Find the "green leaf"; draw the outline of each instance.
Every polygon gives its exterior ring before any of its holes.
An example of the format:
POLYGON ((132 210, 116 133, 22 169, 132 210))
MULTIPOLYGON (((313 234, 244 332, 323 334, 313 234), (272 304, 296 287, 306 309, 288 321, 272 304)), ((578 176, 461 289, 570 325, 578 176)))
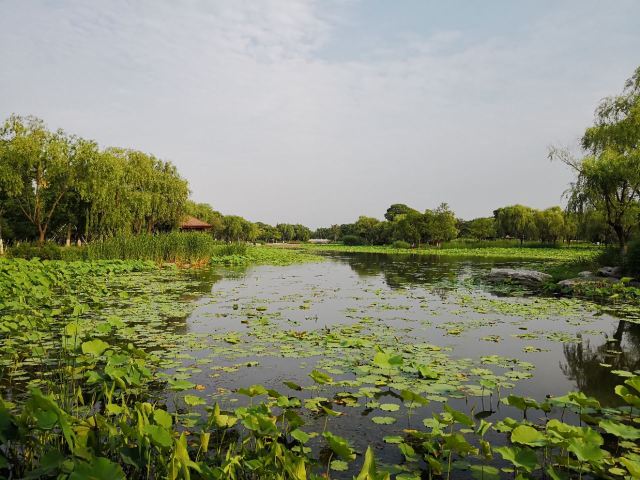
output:
POLYGON ((202 405, 206 404, 206 401, 202 398, 198 396, 194 395, 185 395, 184 398, 185 403, 190 406, 195 406, 202 405))
POLYGON ((633 478, 640 478, 640 461, 635 461, 631 459, 626 457, 620 458, 620 462, 625 465, 625 466, 633 478))
POLYGON ((355 459, 356 457, 354 450, 351 447, 346 439, 337 435, 335 435, 330 432, 324 432, 323 435, 327 441, 332 451, 342 459, 350 461, 355 459))
POLYGON ((401 393, 402 400, 409 403, 415 403, 422 406, 426 406, 430 403, 428 399, 412 391, 408 390, 403 390, 399 393, 401 393))
POLYGON ((99 339, 94 339, 94 340, 83 342, 81 346, 82 352, 85 354, 96 356, 100 356, 106 350, 111 346, 109 344, 99 339))
POLYGON ((599 461, 603 459, 606 453, 599 447, 599 445, 590 441, 586 441, 581 438, 569 438, 567 449, 571 452, 574 453, 579 460, 585 462, 599 461))
POLYGON ((402 356, 395 354, 386 352, 380 349, 375 355, 373 360, 373 364, 381 368, 389 370, 396 369, 403 364, 403 360, 402 356))
POLYGON ((640 439, 640 429, 634 427, 610 420, 602 420, 599 425, 608 433, 620 438, 631 440, 640 439))
POLYGON ((330 464, 330 466, 331 470, 338 471, 344 471, 348 470, 348 463, 342 460, 333 460, 330 464))
POLYGON ((118 480, 126 478, 122 469, 119 465, 104 457, 95 457, 91 459, 90 463, 78 462, 75 464, 73 472, 68 476, 69 480, 118 480))
POLYGON ((173 440, 170 432, 163 427, 158 425, 145 425, 143 430, 145 434, 147 434, 155 445, 165 448, 171 447, 173 443, 173 440))
POLYGON ((299 429, 294 430, 289 433, 292 437, 301 443, 304 444, 310 440, 311 436, 305 432, 299 429))
POLYGON ((257 396, 264 395, 268 393, 267 389, 261 385, 253 385, 248 388, 241 388, 237 390, 238 393, 252 398, 257 396))
POLYGON ((432 369, 425 365, 419 365, 416 367, 418 371, 421 378, 427 379, 431 379, 435 380, 439 377, 439 373, 434 371, 432 369))
POLYGON ((535 452, 529 448, 511 447, 505 447, 507 446, 493 449, 502 456, 504 460, 511 462, 516 468, 521 468, 530 473, 539 466, 537 456, 535 452))
POLYGON ((545 436, 533 427, 526 425, 520 425, 513 430, 511 434, 511 442, 516 443, 532 446, 544 446, 546 442, 545 436))
POLYGON ((332 377, 324 373, 317 370, 313 370, 309 375, 312 379, 315 382, 322 385, 323 384, 328 384, 333 383, 333 381, 332 377))
POLYGON ((368 446, 366 451, 364 460, 362 468, 360 472, 356 478, 356 480, 390 480, 390 475, 387 473, 378 473, 373 452, 370 446, 368 446))
POLYGON ((392 424, 396 422, 396 418, 385 416, 375 416, 371 418, 372 422, 381 425, 388 425, 392 424))

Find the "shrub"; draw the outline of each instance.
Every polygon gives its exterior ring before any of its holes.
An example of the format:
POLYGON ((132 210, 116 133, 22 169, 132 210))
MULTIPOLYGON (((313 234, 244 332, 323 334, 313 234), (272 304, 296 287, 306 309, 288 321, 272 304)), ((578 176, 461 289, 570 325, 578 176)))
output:
POLYGON ((397 240, 393 242, 392 246, 393 248, 402 249, 407 249, 411 247, 409 243, 405 241, 401 240, 397 240))
POLYGON ((364 245, 365 243, 364 239, 358 236, 354 235, 345 235, 342 239, 342 243, 345 245, 351 246, 364 245))
POLYGON ((62 259, 61 247, 54 243, 49 242, 42 245, 31 243, 22 243, 16 246, 9 248, 6 255, 11 258, 22 258, 26 259, 39 258, 43 260, 58 260, 62 259))
POLYGON ((217 257, 224 257, 236 255, 240 255, 241 256, 247 254, 247 245, 243 243, 231 243, 229 244, 223 244, 215 246, 212 252, 212 256, 217 257))

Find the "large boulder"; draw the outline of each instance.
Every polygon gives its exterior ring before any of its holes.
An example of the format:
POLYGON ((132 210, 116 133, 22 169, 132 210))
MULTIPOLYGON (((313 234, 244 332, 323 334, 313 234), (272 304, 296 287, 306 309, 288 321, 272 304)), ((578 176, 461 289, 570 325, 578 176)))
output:
POLYGON ((551 275, 546 274, 535 270, 502 268, 492 268, 490 272, 486 277, 487 281, 496 283, 501 282, 507 282, 529 287, 538 287, 552 279, 551 275))

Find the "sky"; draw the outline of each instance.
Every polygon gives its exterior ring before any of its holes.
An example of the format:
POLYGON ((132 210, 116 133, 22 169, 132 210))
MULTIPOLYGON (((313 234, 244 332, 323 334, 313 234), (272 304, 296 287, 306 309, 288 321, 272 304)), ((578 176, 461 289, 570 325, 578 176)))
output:
POLYGON ((640 2, 635 0, 440 1, 418 0, 252 0, 202 1, 188 0, 114 0, 107 2, 60 0, 0 0, 0 119, 14 114, 39 116, 53 129, 59 128, 106 145, 134 148, 173 162, 189 182, 194 201, 209 203, 224 214, 239 214, 253 221, 300 223, 313 227, 354 221, 361 214, 380 218, 391 203, 405 203, 421 211, 446 201, 460 218, 488 217, 495 208, 519 202, 539 209, 559 204, 572 176, 565 166, 547 160, 549 145, 565 146, 577 152, 580 135, 593 121, 593 112, 601 98, 618 93, 640 62, 640 2))

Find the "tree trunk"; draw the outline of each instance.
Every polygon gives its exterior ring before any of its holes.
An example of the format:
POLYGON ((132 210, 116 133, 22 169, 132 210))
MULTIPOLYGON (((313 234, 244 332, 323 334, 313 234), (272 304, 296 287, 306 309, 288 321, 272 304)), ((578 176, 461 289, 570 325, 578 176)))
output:
POLYGON ((39 239, 38 243, 42 246, 45 242, 46 238, 46 228, 44 228, 40 226, 38 226, 39 234, 39 239))
POLYGON ((69 224, 67 228, 67 233, 65 246, 68 247, 72 246, 71 245, 71 224, 69 224))

